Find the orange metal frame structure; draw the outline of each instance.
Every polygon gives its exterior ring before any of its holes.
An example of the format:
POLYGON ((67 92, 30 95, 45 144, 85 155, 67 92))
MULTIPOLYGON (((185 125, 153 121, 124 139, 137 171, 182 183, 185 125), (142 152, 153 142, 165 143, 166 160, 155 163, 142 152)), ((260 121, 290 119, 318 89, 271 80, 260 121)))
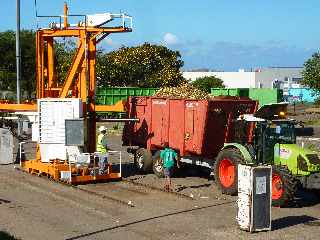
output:
MULTIPOLYGON (((95 68, 96 62, 96 45, 102 40, 112 33, 132 32, 132 29, 123 26, 110 28, 104 27, 90 27, 86 26, 74 27, 69 27, 68 20, 68 8, 65 3, 64 10, 64 21, 62 29, 42 29, 37 31, 36 36, 36 47, 37 99, 49 97, 68 98, 68 97, 81 98, 83 103, 83 110, 86 114, 85 115, 86 128, 88 131, 87 135, 88 140, 86 152, 95 152, 95 113, 100 107, 94 104, 94 99, 96 84, 96 72, 95 68), (57 81, 55 70, 54 57, 54 38, 58 37, 72 37, 78 39, 78 47, 70 68, 67 74, 66 79, 62 82, 57 81)), ((102 108, 109 110, 108 107, 99 106, 102 108)))
MULTIPOLYGON (((46 29, 39 29, 36 33, 36 93, 37 99, 46 98, 79 98, 82 100, 86 133, 86 145, 84 151, 89 152, 95 152, 96 144, 96 111, 123 111, 124 107, 123 104, 112 106, 96 106, 94 100, 96 84, 96 72, 95 68, 96 62, 96 45, 109 35, 113 33, 120 33, 131 32, 132 29, 124 26, 116 27, 95 27, 87 26, 86 19, 84 25, 80 26, 72 27, 68 24, 68 16, 75 16, 73 15, 68 15, 68 8, 66 4, 64 5, 63 26, 46 29), (73 58, 71 66, 64 81, 58 80, 56 76, 55 65, 54 46, 56 37, 69 38, 78 38, 77 49, 73 58)), ((45 174, 59 181, 59 171, 68 171, 69 167, 67 162, 62 163, 57 161, 50 163, 42 163, 40 154, 39 145, 37 149, 36 159, 26 161, 21 165, 25 170, 31 173, 45 174)), ((111 173, 111 167, 109 164, 108 169, 109 174, 93 177, 87 174, 85 170, 78 176, 73 178, 72 183, 81 183, 87 181, 103 179, 117 178, 122 177, 115 173, 111 173)), ((14 104, 0 103, 0 111, 10 112, 21 111, 37 111, 37 104, 14 104)))

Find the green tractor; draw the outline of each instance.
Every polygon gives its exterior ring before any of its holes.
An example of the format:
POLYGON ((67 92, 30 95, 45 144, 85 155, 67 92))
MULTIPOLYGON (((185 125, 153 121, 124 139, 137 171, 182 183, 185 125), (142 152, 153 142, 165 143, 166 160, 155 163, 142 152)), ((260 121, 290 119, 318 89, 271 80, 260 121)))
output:
POLYGON ((291 200, 292 200, 299 185, 305 188, 316 189, 320 189, 320 159, 317 153, 306 148, 299 147, 296 143, 296 121, 285 118, 285 111, 288 104, 274 104, 270 105, 266 105, 260 109, 253 115, 243 115, 235 121, 236 143, 227 143, 217 157, 214 168, 216 181, 223 193, 230 194, 235 194, 237 189, 237 169, 235 166, 239 163, 251 164, 255 165, 264 164, 272 165, 272 200, 273 206, 284 206, 291 200), (248 138, 248 132, 251 132, 251 137, 248 138))

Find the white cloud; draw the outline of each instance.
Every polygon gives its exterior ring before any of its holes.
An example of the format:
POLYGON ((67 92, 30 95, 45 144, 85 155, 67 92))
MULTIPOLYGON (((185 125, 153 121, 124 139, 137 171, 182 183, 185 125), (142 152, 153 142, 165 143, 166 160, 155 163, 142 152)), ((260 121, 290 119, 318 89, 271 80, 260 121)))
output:
POLYGON ((171 33, 167 33, 164 35, 164 39, 163 39, 165 44, 172 45, 177 44, 179 41, 178 37, 175 35, 171 33))

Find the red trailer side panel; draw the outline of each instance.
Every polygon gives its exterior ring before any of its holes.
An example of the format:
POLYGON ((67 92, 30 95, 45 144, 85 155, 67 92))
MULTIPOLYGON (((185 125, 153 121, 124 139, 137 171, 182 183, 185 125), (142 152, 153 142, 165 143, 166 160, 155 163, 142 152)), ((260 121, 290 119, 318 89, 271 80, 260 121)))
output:
POLYGON ((206 124, 208 105, 208 101, 204 101, 186 100, 185 103, 185 151, 195 154, 202 154, 202 144, 204 140, 205 122, 206 124))
POLYGON ((228 113, 227 109, 222 108, 219 101, 209 102, 209 104, 207 116, 206 123, 204 131, 204 141, 202 145, 202 151, 204 155, 211 158, 216 156, 223 146, 224 142, 224 137, 226 133, 227 129, 227 119, 228 113))
POLYGON ((170 117, 169 124, 169 142, 171 147, 180 151, 181 152, 179 153, 184 155, 184 148, 185 150, 184 144, 185 138, 184 134, 185 130, 185 122, 184 111, 185 101, 172 99, 171 101, 170 99, 170 107, 169 105, 170 110, 169 119, 170 117))
POLYGON ((155 98, 151 99, 151 130, 152 138, 151 145, 162 146, 165 142, 169 142, 169 136, 168 138, 169 130, 169 99, 167 99, 155 98))
POLYGON ((139 122, 127 122, 124 127, 124 130, 122 139, 124 145, 137 145, 143 147, 147 147, 147 142, 149 138, 150 128, 151 115, 150 106, 150 99, 145 97, 133 98, 130 97, 128 103, 126 107, 128 110, 128 117, 133 118, 139 118, 139 122))
POLYGON ((161 149, 164 143, 168 142, 169 146, 179 151, 181 156, 192 154, 212 158, 216 156, 223 146, 225 142, 233 141, 236 131, 233 121, 227 121, 235 119, 241 114, 254 112, 257 102, 250 100, 229 99, 199 100, 170 99, 150 97, 130 97, 128 109, 130 118, 140 118, 140 123, 126 123, 123 136, 124 143, 128 143, 131 145, 138 145, 152 150, 161 149))

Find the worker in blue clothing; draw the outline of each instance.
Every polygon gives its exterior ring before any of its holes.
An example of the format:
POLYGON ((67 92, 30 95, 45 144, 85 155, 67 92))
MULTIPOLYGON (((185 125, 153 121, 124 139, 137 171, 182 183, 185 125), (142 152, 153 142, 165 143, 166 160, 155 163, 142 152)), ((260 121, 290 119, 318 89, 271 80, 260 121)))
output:
POLYGON ((175 162, 176 159, 177 163, 177 167, 179 168, 178 155, 173 149, 169 148, 169 144, 168 143, 164 143, 164 151, 163 149, 160 153, 160 159, 162 160, 164 172, 165 180, 165 185, 164 187, 166 191, 172 191, 171 184, 171 177, 173 170, 175 162))

